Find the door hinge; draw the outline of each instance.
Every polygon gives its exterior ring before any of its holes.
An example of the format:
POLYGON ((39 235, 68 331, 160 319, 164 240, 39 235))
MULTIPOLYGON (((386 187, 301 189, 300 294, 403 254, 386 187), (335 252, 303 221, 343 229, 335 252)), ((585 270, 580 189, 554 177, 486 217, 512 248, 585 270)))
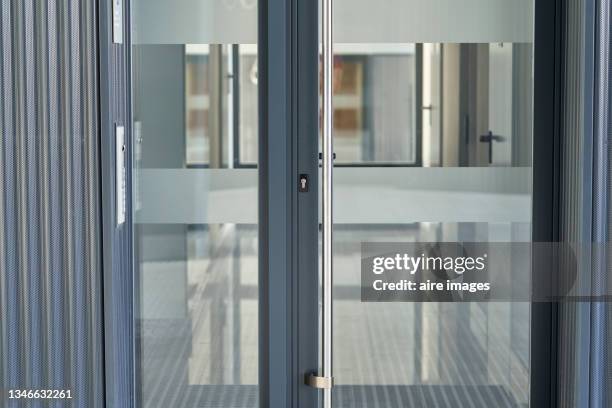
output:
POLYGON ((116 144, 116 174, 115 178, 116 188, 116 215, 117 227, 125 223, 126 217, 126 168, 126 156, 125 127, 117 124, 115 128, 116 144))
POLYGON ((123 0, 112 0, 112 33, 113 43, 118 44, 123 44, 123 0))

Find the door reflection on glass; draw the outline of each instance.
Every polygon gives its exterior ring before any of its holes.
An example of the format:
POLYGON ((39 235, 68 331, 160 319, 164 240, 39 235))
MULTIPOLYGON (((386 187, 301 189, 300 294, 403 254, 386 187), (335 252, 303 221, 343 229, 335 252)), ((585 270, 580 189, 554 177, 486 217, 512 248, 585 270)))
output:
POLYGON ((136 377, 136 407, 257 407, 259 399, 258 376, 257 140, 257 60, 257 1, 213 2, 190 0, 181 3, 137 0, 132 2, 132 64, 134 137, 134 209, 136 377))
MULTIPOLYGON (((518 34, 505 24, 473 28, 473 41, 460 41, 470 31, 463 22, 450 26, 436 25, 445 15, 435 14, 430 26, 399 24, 401 10, 417 3, 408 1, 368 16, 360 14, 362 1, 350 6, 342 2, 337 6, 335 51, 343 73, 334 95, 335 204, 334 209, 334 407, 401 407, 405 406, 500 407, 528 406, 530 389, 530 306, 526 303, 363 303, 360 299, 361 242, 522 242, 531 240, 532 84, 532 29, 518 34), (446 39, 416 44, 399 40, 411 37, 446 39), (367 32, 372 41, 357 27, 360 19, 377 28, 367 32)), ((511 271, 517 290, 525 290, 530 271, 529 259, 513 265, 511 271)), ((508 6, 531 22, 530 8, 523 2, 508 6)), ((497 13, 494 3, 482 8, 481 13, 497 13)))
MULTIPOLYGON (((336 1, 334 14, 334 50, 342 72, 334 96, 334 149, 337 155, 334 173, 334 407, 393 407, 416 406, 460 407, 503 407, 528 406, 530 391, 530 306, 526 303, 362 303, 360 296, 361 242, 527 242, 531 240, 531 200, 533 64, 533 1, 475 1, 472 8, 462 2, 410 0, 384 3, 374 8, 369 1, 336 1)), ((528 259, 510 266, 516 290, 526 290, 531 267, 528 259)))

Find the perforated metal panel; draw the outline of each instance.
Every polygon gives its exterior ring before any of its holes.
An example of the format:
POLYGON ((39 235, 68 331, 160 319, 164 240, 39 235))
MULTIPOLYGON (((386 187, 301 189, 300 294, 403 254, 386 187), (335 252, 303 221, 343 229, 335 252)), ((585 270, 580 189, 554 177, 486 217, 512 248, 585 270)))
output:
MULTIPOLYGON (((589 71, 593 67, 587 63, 587 56, 592 57, 592 40, 588 40, 591 28, 587 20, 590 18, 588 0, 578 0, 567 3, 564 24, 565 48, 564 57, 563 122, 561 167, 561 214, 560 237, 564 242, 589 242, 591 233, 591 189, 590 185, 592 161, 592 121, 589 117, 593 108, 589 103, 589 97, 592 93, 592 76, 589 71)), ((588 399, 588 365, 588 349, 584 347, 580 337, 589 327, 589 303, 568 302, 559 304, 558 369, 558 406, 563 407, 586 406, 588 399)), ((578 282, 585 291, 589 291, 591 270, 589 258, 582 260, 578 282)))
MULTIPOLYGON (((610 107, 610 1, 579 0, 567 3, 565 27, 565 65, 563 153, 561 166, 562 202, 562 239, 567 242, 593 243, 592 257, 581 260, 577 284, 594 296, 604 294, 609 281, 611 263, 609 251, 600 249, 609 247, 612 216, 611 207, 612 167, 609 141, 611 136, 610 107)), ((559 365, 558 375, 559 383, 559 407, 593 407, 612 405, 612 360, 608 349, 612 338, 611 304, 594 300, 590 302, 567 303, 560 306, 559 365)))
MULTIPOLYGON (((92 407, 103 406, 103 367, 101 311, 99 159, 96 27, 96 2, 69 0, 3 0, 1 4, 0 127, 0 321, 0 389, 70 389, 72 401, 32 401, 26 406, 61 406, 92 407)), ((25 406, 24 401, 8 400, 6 392, 2 392, 0 406, 25 406)))
MULTIPOLYGON (((606 250, 594 253, 591 281, 593 295, 599 296, 606 291, 612 269, 609 247, 612 230, 612 195, 610 189, 612 185, 612 147, 610 143, 612 136, 611 108, 612 78, 612 69, 610 58, 612 50, 612 37, 609 32, 612 21, 612 2, 608 0, 601 0, 596 3, 595 57, 594 61, 595 71, 594 91, 593 180, 593 224, 592 239, 595 245, 606 245, 606 250)), ((609 325, 612 308, 610 303, 600 302, 593 302, 591 306, 590 337, 590 389, 589 402, 592 407, 609 406, 612 401, 612 372, 611 355, 609 350, 611 329, 609 325)))

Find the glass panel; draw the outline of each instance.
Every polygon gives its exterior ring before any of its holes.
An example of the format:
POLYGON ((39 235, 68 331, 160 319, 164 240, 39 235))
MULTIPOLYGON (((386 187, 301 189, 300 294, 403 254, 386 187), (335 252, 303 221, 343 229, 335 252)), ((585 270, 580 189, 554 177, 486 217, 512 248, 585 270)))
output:
POLYGON ((350 44, 336 46, 334 112, 334 141, 338 164, 356 164, 389 163, 409 165, 417 165, 421 156, 417 153, 416 114, 416 48, 414 44, 400 45, 396 44, 384 45, 373 44, 363 47, 350 44), (389 77, 393 77, 395 81, 385 81, 389 77))
MULTIPOLYGON (((528 303, 366 303, 361 301, 361 242, 522 242, 531 240, 532 85, 533 1, 489 0, 452 1, 387 0, 376 7, 364 0, 336 0, 334 25, 337 66, 334 106, 336 165, 334 176, 334 350, 334 407, 377 406, 425 406, 492 407, 529 405, 529 377, 530 307, 528 303), (340 113, 348 105, 356 111, 351 115, 340 113), (350 103, 345 88, 353 84, 350 103), (359 76, 358 81, 344 79, 359 76)), ((512 273, 525 274, 524 267, 512 273)))
MULTIPOLYGON (((221 120, 222 132, 220 165, 226 168, 231 161, 234 167, 251 167, 256 165, 258 152, 257 141, 258 118, 257 105, 257 51, 255 46, 245 45, 230 45, 222 49, 222 68, 226 70, 229 80, 223 83, 221 106, 221 120)), ((210 164, 210 149, 216 147, 211 142, 209 133, 215 131, 214 123, 210 122, 211 90, 209 86, 211 72, 209 70, 209 46, 189 44, 186 48, 185 71, 186 93, 186 164, 190 167, 204 167, 210 164)))
POLYGON ((340 44, 345 43, 370 44, 375 43, 495 43, 499 42, 530 43, 533 37, 533 0, 466 0, 462 1, 446 0, 386 0, 378 3, 379 7, 373 7, 371 0, 334 0, 334 40, 340 44))
POLYGON ((532 96, 531 43, 449 43, 369 44, 339 44, 335 46, 334 126, 336 163, 340 165, 379 165, 440 167, 474 166, 529 166, 531 159, 531 102, 532 96))
POLYGON ((135 273, 136 395, 138 407, 220 407, 233 400, 240 407, 258 407, 258 297, 257 224, 257 92, 256 1, 213 3, 200 0, 177 2, 138 0, 132 2, 133 34, 133 127, 135 139, 133 163, 134 189, 134 227, 135 273))

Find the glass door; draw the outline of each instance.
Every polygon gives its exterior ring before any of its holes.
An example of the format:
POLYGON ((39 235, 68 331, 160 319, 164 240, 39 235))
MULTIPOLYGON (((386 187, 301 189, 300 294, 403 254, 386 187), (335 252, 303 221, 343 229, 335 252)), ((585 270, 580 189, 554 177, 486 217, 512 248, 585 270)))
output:
MULTIPOLYGON (((333 407, 512 407, 529 405, 531 391, 531 305, 527 302, 366 302, 361 297, 362 244, 367 243, 505 243, 530 242, 535 221, 532 216, 534 57, 534 1, 491 0, 457 1, 388 0, 376 5, 366 0, 335 0, 333 18, 334 45, 333 143, 336 156, 333 174, 333 407)), ((529 271, 529 260, 511 270, 519 288, 529 271)))
MULTIPOLYGON (((536 199, 534 161, 534 76, 535 0, 487 0, 457 1, 387 0, 380 7, 367 0, 325 0, 321 27, 333 31, 333 37, 322 36, 320 101, 317 97, 317 2, 189 1, 174 2, 131 0, 133 168, 135 387, 136 407, 258 407, 316 406, 316 399, 326 407, 470 407, 528 406, 533 394, 534 307, 529 302, 373 302, 362 299, 362 244, 367 243, 530 243, 538 222, 531 210, 536 199), (317 224, 320 228, 321 297, 317 306, 317 224), (261 59, 275 68, 260 72, 261 59), (317 343, 317 317, 322 341, 317 343), (317 138, 317 124, 326 131, 317 138)), ((528 262, 512 270, 519 288, 530 271, 528 262)))
POLYGON ((133 0, 131 4, 132 42, 133 184, 135 276, 134 309, 136 346, 136 407, 257 407, 259 403, 259 357, 258 198, 258 92, 257 1, 217 2, 194 0, 177 2, 133 0))

